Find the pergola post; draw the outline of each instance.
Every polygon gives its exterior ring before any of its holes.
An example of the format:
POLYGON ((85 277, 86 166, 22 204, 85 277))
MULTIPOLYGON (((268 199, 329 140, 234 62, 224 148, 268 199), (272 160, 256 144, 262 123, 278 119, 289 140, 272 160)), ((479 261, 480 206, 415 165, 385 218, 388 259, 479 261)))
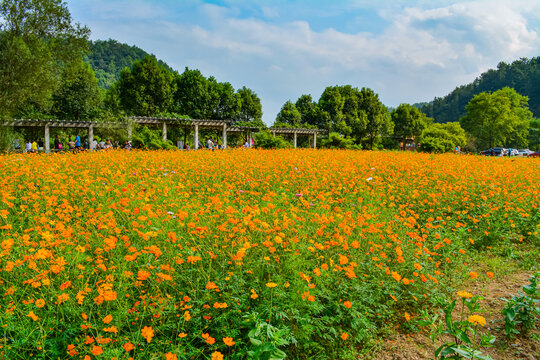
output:
POLYGON ((49 125, 47 124, 45 124, 44 133, 44 145, 45 153, 50 153, 50 138, 49 125))
POLYGON ((94 146, 93 142, 94 138, 93 129, 93 124, 89 126, 88 131, 88 140, 89 148, 90 150, 94 150, 94 146))
POLYGON ((294 148, 297 148, 297 132, 295 131, 293 135, 293 142, 294 148))
POLYGON ((251 148, 253 145, 253 134, 250 130, 249 133, 249 139, 248 148, 251 148))
POLYGON ((165 143, 167 140, 167 126, 166 122, 163 122, 162 125, 162 138, 165 143))
POLYGON ((127 126, 127 136, 129 141, 133 140, 132 139, 132 131, 133 127, 131 122, 129 122, 127 126))
POLYGON ((313 137, 313 148, 316 149, 316 142, 317 136, 317 132, 314 132, 313 137))
POLYGON ((199 140, 198 125, 196 122, 194 125, 195 129, 194 130, 194 148, 197 150, 199 147, 199 140))
POLYGON ((227 124, 224 124, 223 127, 223 141, 222 143, 223 149, 227 148, 227 124))

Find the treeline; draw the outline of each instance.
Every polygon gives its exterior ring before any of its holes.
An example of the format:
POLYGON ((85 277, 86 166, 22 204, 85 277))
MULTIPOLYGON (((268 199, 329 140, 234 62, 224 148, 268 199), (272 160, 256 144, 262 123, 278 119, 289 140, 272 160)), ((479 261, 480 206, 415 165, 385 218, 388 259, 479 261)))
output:
POLYGON ((457 121, 466 114, 466 106, 474 96, 483 92, 493 92, 508 87, 515 89, 518 93, 529 98, 528 107, 536 118, 540 117, 540 57, 529 59, 524 58, 514 61, 511 65, 504 62, 499 63, 496 70, 491 69, 481 75, 470 84, 458 87, 445 97, 436 97, 432 102, 416 104, 420 109, 430 117, 434 118, 435 122, 444 123, 457 121))
POLYGON ((167 67, 160 65, 154 56, 147 55, 144 59, 135 61, 131 68, 125 68, 121 71, 119 79, 107 92, 104 102, 106 109, 116 114, 151 116, 172 116, 187 117, 199 119, 231 119, 255 126, 263 126, 262 119, 262 108, 260 100, 256 93, 250 89, 243 87, 237 90, 228 82, 218 82, 213 76, 206 78, 200 71, 187 68, 181 74, 175 71, 170 71, 167 67))
POLYGON ((243 87, 236 90, 229 82, 219 82, 213 77, 205 77, 200 71, 186 68, 182 73, 172 70, 169 66, 138 48, 120 44, 114 40, 89 42, 90 29, 73 23, 66 4, 56 0, 1 0, 0 7, 0 118, 55 118, 69 120, 112 120, 127 116, 177 116, 212 119, 232 119, 255 126, 262 125, 262 108, 259 97, 253 90, 243 87), (92 67, 97 68, 98 78, 92 67))
POLYGON ((392 110, 385 106, 374 91, 368 88, 359 89, 348 85, 327 87, 316 103, 310 95, 301 95, 296 102, 288 101, 283 105, 273 126, 280 127, 314 127, 328 131, 329 137, 322 139, 322 146, 333 148, 369 149, 378 148, 397 148, 399 143, 402 147, 409 143, 423 151, 434 152, 446 152, 459 148, 464 151, 474 152, 496 146, 503 146, 515 148, 524 148, 528 146, 535 149, 540 146, 540 123, 528 108, 528 97, 521 95, 512 88, 506 87, 493 93, 483 92, 473 97, 465 107, 465 115, 452 122, 438 123, 415 106, 408 104, 402 104, 392 110))

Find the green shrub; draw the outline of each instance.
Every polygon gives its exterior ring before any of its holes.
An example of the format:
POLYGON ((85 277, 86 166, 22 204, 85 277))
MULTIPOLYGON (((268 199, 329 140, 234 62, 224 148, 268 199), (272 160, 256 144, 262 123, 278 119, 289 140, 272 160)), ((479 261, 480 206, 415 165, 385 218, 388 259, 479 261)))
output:
POLYGON ((278 136, 275 136, 266 130, 254 134, 255 144, 255 148, 273 149, 284 148, 290 148, 293 146, 282 138, 278 136))

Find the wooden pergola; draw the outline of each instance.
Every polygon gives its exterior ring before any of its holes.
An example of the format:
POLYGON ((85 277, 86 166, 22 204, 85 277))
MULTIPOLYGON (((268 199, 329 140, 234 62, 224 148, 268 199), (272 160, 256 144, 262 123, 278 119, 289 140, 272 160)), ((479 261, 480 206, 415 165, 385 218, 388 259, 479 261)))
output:
POLYGON ((277 134, 284 134, 293 135, 293 142, 294 148, 297 148, 297 137, 300 133, 300 135, 308 135, 313 136, 313 148, 316 148, 316 144, 317 134, 326 132, 327 131, 318 129, 300 128, 269 128, 269 130, 274 136, 277 134))
MULTIPOLYGON (((51 119, 45 120, 19 119, 4 121, 0 125, 14 127, 40 127, 44 129, 44 149, 46 153, 50 152, 50 128, 83 128, 88 129, 88 141, 90 149, 93 150, 94 128, 126 128, 129 140, 132 137, 132 124, 149 125, 161 125, 162 131, 163 141, 167 141, 167 126, 189 126, 194 128, 194 139, 195 149, 199 149, 199 127, 203 128, 222 129, 222 141, 225 148, 227 147, 227 132, 248 132, 251 144, 253 132, 257 132, 261 129, 257 127, 241 126, 237 126, 233 120, 188 119, 180 118, 146 117, 131 117, 125 122, 111 122, 81 121, 61 120, 51 119)), ((274 136, 277 134, 288 134, 293 135, 293 144, 296 149, 297 145, 297 135, 313 135, 313 148, 316 148, 316 144, 317 134, 324 132, 324 130, 299 128, 270 128, 268 129, 274 136)))

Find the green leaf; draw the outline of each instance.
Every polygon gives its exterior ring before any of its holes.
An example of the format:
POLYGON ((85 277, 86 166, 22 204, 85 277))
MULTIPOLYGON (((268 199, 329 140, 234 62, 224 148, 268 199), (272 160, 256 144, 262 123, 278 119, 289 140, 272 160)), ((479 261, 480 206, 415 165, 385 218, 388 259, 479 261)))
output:
POLYGON ((471 340, 469 338, 465 332, 461 330, 457 330, 456 333, 456 337, 462 341, 467 344, 472 344, 471 340))

